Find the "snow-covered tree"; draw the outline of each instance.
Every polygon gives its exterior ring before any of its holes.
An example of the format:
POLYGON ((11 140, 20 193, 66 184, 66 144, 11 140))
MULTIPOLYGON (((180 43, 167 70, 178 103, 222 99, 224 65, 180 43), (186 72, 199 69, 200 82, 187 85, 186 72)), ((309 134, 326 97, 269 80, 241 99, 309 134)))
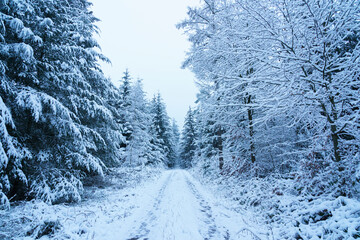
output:
POLYGON ((161 97, 160 92, 155 96, 154 96, 151 102, 151 108, 150 106, 152 117, 152 121, 151 132, 153 136, 154 143, 161 151, 164 156, 163 160, 165 165, 172 168, 175 164, 176 154, 176 146, 174 146, 171 140, 172 138, 172 127, 170 124, 170 119, 166 111, 166 107, 161 97))
POLYGON ((131 92, 132 92, 131 85, 131 77, 129 72, 126 68, 126 70, 123 74, 122 81, 119 90, 120 96, 118 109, 120 113, 120 118, 119 120, 122 126, 122 134, 125 138, 125 140, 121 145, 125 154, 127 146, 128 145, 132 135, 133 129, 131 118, 131 114, 132 115, 134 110, 134 106, 132 106, 132 100, 130 96, 131 92))
POLYGON ((33 51, 30 46, 24 43, 25 37, 34 41, 39 38, 34 35, 26 35, 26 32, 31 32, 31 29, 25 28, 22 21, 14 17, 15 12, 20 8, 28 6, 25 2, 21 1, 15 2, 3 2, 0 6, 1 13, 0 24, 1 25, 0 36, 1 43, 0 48, 0 208, 6 208, 10 207, 9 198, 17 199, 17 195, 24 196, 27 187, 28 181, 23 171, 23 161, 31 155, 24 146, 17 140, 16 128, 12 113, 12 99, 18 93, 14 81, 8 77, 8 73, 9 69, 25 74, 27 69, 31 68, 33 57, 33 51), (10 68, 14 62, 19 63, 15 68, 10 68), (16 41, 17 37, 20 40, 16 41))
POLYGON ((156 160, 158 153, 152 145, 152 138, 150 133, 150 129, 151 117, 149 109, 149 104, 145 98, 145 94, 143 90, 142 80, 138 79, 132 86, 129 96, 130 101, 129 112, 129 121, 132 126, 132 132, 129 140, 127 145, 126 152, 127 160, 130 165, 146 165, 152 163, 156 163, 156 160))
POLYGON ((180 135, 179 128, 175 119, 173 119, 172 122, 172 129, 171 140, 172 144, 175 154, 175 162, 174 166, 180 166, 180 135))
MULTIPOLYGON (((114 134, 119 127, 114 121, 112 112, 108 108, 108 102, 115 94, 110 81, 103 76, 98 64, 98 59, 107 60, 95 50, 98 46, 93 37, 97 30, 94 24, 97 20, 89 10, 90 4, 87 0, 62 1, 20 0, 1 3, 2 13, 1 17, 2 25, 1 63, 2 69, 1 94, 2 102, 3 134, 8 141, 5 152, 14 157, 3 166, 1 171, 2 179, 10 178, 10 184, 16 185, 16 190, 25 189, 21 192, 4 191, 8 196, 20 199, 27 197, 38 197, 50 202, 79 201, 82 188, 81 178, 87 174, 103 174, 104 162, 114 160, 116 150, 109 148, 115 146, 106 144, 110 138, 120 139, 119 134, 114 134), (17 157, 9 142, 10 138, 16 149, 22 149, 17 157), (27 177, 27 182, 21 168, 27 177)), ((9 189, 8 183, 3 189, 9 189)), ((0 159, 5 163, 5 158, 0 159)))
POLYGON ((183 167, 188 168, 192 166, 194 160, 196 147, 196 131, 195 127, 196 125, 194 117, 193 111, 190 106, 189 109, 185 118, 184 125, 181 137, 181 154, 180 154, 182 162, 183 167))
MULTIPOLYGON (((351 195, 354 189, 350 187, 358 181, 355 179, 359 158, 357 154, 359 140, 357 139, 359 127, 357 100, 359 86, 358 55, 359 51, 358 32, 359 2, 349 1, 260 1, 241 1, 213 0, 203 2, 203 6, 189 9, 188 18, 178 25, 187 31, 192 47, 184 64, 196 74, 201 92, 206 92, 207 96, 199 101, 200 109, 198 119, 206 126, 204 118, 213 119, 213 132, 222 131, 221 138, 225 163, 231 170, 243 174, 251 171, 257 175, 263 175, 273 171, 284 172, 293 171, 302 179, 307 178, 309 186, 317 185, 316 191, 324 191, 326 185, 335 186, 327 191, 336 190, 336 194, 351 195)), ((201 146, 206 147, 210 141, 210 136, 204 139, 201 146)), ((199 134, 200 139, 207 135, 199 134)))

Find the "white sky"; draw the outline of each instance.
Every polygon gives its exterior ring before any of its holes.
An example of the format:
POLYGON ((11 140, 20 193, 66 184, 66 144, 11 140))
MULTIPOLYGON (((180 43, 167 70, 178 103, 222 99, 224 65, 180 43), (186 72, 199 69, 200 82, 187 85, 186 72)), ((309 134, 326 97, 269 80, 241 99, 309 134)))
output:
POLYGON ((182 20, 186 18, 187 6, 199 5, 199 0, 91 0, 94 5, 93 7, 94 15, 102 21, 97 24, 101 31, 101 35, 98 38, 103 54, 112 61, 112 65, 108 64, 103 64, 103 70, 106 76, 111 78, 117 87, 124 71, 127 67, 134 80, 138 78, 143 79, 144 89, 150 99, 156 92, 160 92, 167 106, 168 113, 171 118, 175 118, 181 129, 184 118, 188 109, 189 105, 194 105, 195 98, 197 90, 194 83, 194 75, 188 70, 180 69, 181 65, 185 58, 185 53, 190 46, 181 30, 176 29, 175 25, 182 20))

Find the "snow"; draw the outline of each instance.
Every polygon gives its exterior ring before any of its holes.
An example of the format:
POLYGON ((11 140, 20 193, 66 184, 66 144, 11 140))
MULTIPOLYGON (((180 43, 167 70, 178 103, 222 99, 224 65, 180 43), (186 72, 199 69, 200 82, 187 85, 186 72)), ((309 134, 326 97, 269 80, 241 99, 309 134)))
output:
POLYGON ((50 18, 44 18, 40 24, 40 26, 45 28, 51 26, 53 26, 54 23, 53 22, 50 18))
POLYGON ((2 48, 0 98, 0 207, 8 208, 12 200, 36 197, 46 201, 14 202, 9 210, 0 211, 0 239, 241 239, 360 239, 359 164, 359 101, 360 1, 281 1, 203 1, 202 6, 189 9, 189 17, 178 26, 185 30, 192 45, 184 65, 196 74, 200 92, 192 121, 186 123, 182 141, 184 166, 195 166, 191 173, 184 170, 161 171, 144 167, 147 163, 170 167, 177 164, 178 132, 172 130, 165 106, 159 94, 150 102, 146 100, 141 83, 132 84, 126 70, 119 90, 102 74, 98 60, 108 60, 98 52, 96 40, 91 36, 98 30, 95 25, 96 19, 88 10, 89 4, 75 1, 64 5, 59 1, 0 1, 3 9, 0 35, 2 48), (106 168, 117 164, 143 167, 113 169, 106 168), (72 204, 49 205, 64 202, 72 204), (48 49, 39 48, 44 43, 48 49))
POLYGON ((40 119, 41 113, 43 109, 41 102, 41 100, 39 94, 35 94, 35 92, 27 91, 25 90, 20 93, 17 99, 17 104, 22 107, 31 109, 32 115, 35 121, 38 122, 40 119))
POLYGON ((19 32, 24 28, 24 24, 23 23, 20 19, 16 18, 13 18, 10 22, 10 26, 14 31, 18 33, 19 32))
POLYGON ((322 198, 310 200, 302 196, 296 196, 285 190, 287 182, 282 180, 283 188, 279 187, 275 192, 273 186, 280 186, 279 183, 259 179, 246 182, 228 178, 211 178, 202 175, 194 169, 190 173, 185 170, 165 170, 150 168, 122 168, 112 170, 112 174, 105 176, 108 180, 98 182, 95 187, 85 187, 82 202, 74 204, 49 205, 40 201, 18 203, 7 210, 0 211, 0 239, 28 240, 37 238, 42 239, 104 239, 108 240, 129 239, 148 239, 152 240, 163 239, 181 240, 226 239, 293 239, 297 236, 307 239, 355 239, 359 236, 360 220, 360 201, 343 197, 328 199, 322 198))
POLYGON ((79 204, 67 205, 57 205, 51 206, 39 201, 33 201, 13 206, 10 211, 0 211, 0 237, 14 237, 11 239, 33 239, 37 237, 44 239, 52 238, 57 239, 104 239, 109 240, 114 239, 190 239, 194 240, 213 239, 263 239, 266 235, 267 230, 263 227, 252 221, 253 217, 248 213, 244 211, 240 213, 234 210, 232 206, 227 205, 228 201, 223 198, 215 196, 209 191, 208 187, 201 184, 185 170, 171 170, 161 171, 154 169, 123 170, 118 169, 116 177, 111 180, 114 184, 105 188, 86 188, 85 193, 89 197, 79 204), (41 236, 45 226, 51 226, 53 230, 52 234, 41 236), (124 188, 121 184, 125 178, 128 186, 124 188))
POLYGON ((32 39, 33 43, 39 44, 37 45, 42 45, 43 43, 43 42, 42 38, 38 36, 34 36, 33 41, 32 39))
POLYGON ((0 165, 1 167, 6 166, 7 166, 9 160, 7 156, 5 151, 4 150, 3 144, 0 141, 0 165))
POLYGON ((107 181, 100 181, 95 185, 98 187, 86 187, 82 197, 83 201, 76 204, 69 204, 49 205, 41 201, 35 200, 28 202, 21 202, 17 203, 11 207, 10 211, 0 211, 0 239, 10 239, 11 236, 13 240, 28 239, 35 239, 39 234, 43 225, 51 222, 56 223, 59 229, 52 235, 42 237, 41 239, 55 238, 56 239, 102 239, 107 230, 114 232, 119 226, 112 225, 113 222, 118 223, 120 219, 129 215, 135 207, 132 200, 145 183, 151 184, 153 179, 156 179, 159 174, 159 169, 131 169, 124 168, 120 169, 113 169, 111 174, 107 175, 107 181), (112 230, 109 226, 113 226, 112 230))
MULTIPOLYGON (((253 219, 260 224, 267 227, 268 239, 294 239, 298 236, 298 239, 357 239, 360 235, 360 202, 356 199, 352 199, 345 197, 318 196, 318 197, 295 194, 295 191, 291 191, 292 184, 290 180, 272 178, 244 180, 244 179, 226 176, 216 177, 212 175, 205 176, 197 174, 202 183, 211 187, 212 191, 215 192, 227 201, 226 205, 237 205, 238 212, 246 211, 244 219, 253 219)), ((255 234, 261 232, 265 235, 266 230, 259 231, 257 228, 248 229, 255 234)), ((193 169, 192 172, 199 172, 199 170, 193 169)), ((260 237, 260 239, 267 239, 267 238, 260 237)))
POLYGON ((15 43, 17 44, 13 44, 13 48, 15 53, 19 56, 25 61, 30 63, 33 59, 33 48, 29 45, 25 43, 15 43))
POLYGON ((28 28, 24 27, 19 34, 19 38, 24 39, 22 40, 26 40, 30 38, 34 37, 34 33, 28 28))
POLYGON ((121 236, 127 236, 127 238, 136 238, 163 239, 203 239, 200 229, 205 228, 200 225, 198 220, 201 215, 200 207, 194 194, 192 193, 186 180, 186 175, 181 171, 165 171, 157 183, 142 190, 142 196, 138 203, 140 207, 134 214, 132 218, 125 220, 123 226, 130 226, 129 229, 124 228, 120 234, 113 239, 117 239, 121 236))

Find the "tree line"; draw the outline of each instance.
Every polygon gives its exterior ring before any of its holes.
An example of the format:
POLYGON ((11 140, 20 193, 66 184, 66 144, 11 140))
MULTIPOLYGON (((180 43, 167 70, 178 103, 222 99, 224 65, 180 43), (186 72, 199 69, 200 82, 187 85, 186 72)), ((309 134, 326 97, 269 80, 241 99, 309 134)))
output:
POLYGON ((293 180, 295 188, 300 192, 305 192, 316 195, 327 193, 336 196, 354 196, 358 194, 360 174, 359 162, 360 130, 360 24, 360 1, 304 0, 262 0, 258 1, 236 0, 203 0, 201 6, 188 9, 188 17, 179 24, 178 28, 185 30, 192 45, 184 65, 196 74, 199 90, 197 106, 187 117, 189 123, 185 123, 187 151, 183 158, 187 160, 187 165, 198 165, 206 172, 212 171, 218 174, 234 175, 246 178, 276 176, 293 180))
POLYGON ((110 61, 100 53, 98 44, 94 37, 98 30, 95 24, 98 20, 90 10, 91 4, 88 0, 52 0, 26 0, 8 1, 0 1, 0 184, 0 206, 7 208, 11 200, 18 200, 38 198, 50 203, 75 202, 80 200, 83 187, 83 179, 88 176, 103 175, 110 167, 158 164, 171 167, 175 164, 178 133, 176 123, 171 123, 160 93, 150 101, 146 99, 141 80, 132 81, 129 72, 125 72, 119 88, 115 87, 103 74, 98 61, 110 61))

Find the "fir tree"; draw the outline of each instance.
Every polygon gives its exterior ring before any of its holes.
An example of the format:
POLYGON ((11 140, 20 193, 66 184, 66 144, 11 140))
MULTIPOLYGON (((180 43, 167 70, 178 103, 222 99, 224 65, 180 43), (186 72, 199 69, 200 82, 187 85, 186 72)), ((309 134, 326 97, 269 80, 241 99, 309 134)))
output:
POLYGON ((131 111, 133 110, 131 105, 132 103, 130 97, 131 91, 132 93, 131 84, 131 77, 129 71, 126 69, 122 78, 122 82, 119 89, 120 95, 119 107, 118 111, 120 111, 120 122, 122 126, 122 134, 125 138, 125 142, 124 140, 120 147, 124 149, 123 150, 124 154, 125 154, 127 146, 129 143, 133 130, 133 128, 131 120, 131 111))
POLYGON ((28 6, 24 1, 9 2, 5 1, 0 4, 1 17, 0 22, 1 27, 0 32, 0 38, 1 42, 0 51, 0 208, 10 208, 9 197, 13 198, 17 196, 25 196, 28 180, 23 171, 23 165, 25 160, 30 157, 30 153, 22 143, 17 140, 19 136, 16 131, 16 127, 12 113, 12 109, 14 105, 13 100, 18 95, 18 90, 14 81, 9 78, 9 70, 19 73, 26 74, 27 70, 32 68, 33 59, 33 51, 31 47, 23 41, 27 38, 34 41, 39 38, 32 34, 31 30, 25 27, 23 22, 14 16, 17 12, 22 13, 21 6, 28 6), (28 35, 25 34, 27 31, 28 35))
POLYGON ((161 149, 161 152, 164 156, 164 164, 169 167, 173 167, 175 165, 176 153, 175 146, 173 145, 171 140, 172 136, 172 131, 169 118, 167 114, 165 105, 161 97, 160 93, 154 97, 151 103, 152 125, 153 123, 152 132, 156 140, 155 144, 161 149))
POLYGON ((184 127, 182 132, 181 141, 181 154, 180 154, 182 161, 182 166, 186 168, 192 167, 195 156, 195 151, 197 147, 196 144, 196 125, 193 111, 190 106, 189 109, 185 118, 184 127))
POLYGON ((172 144, 175 154, 174 166, 177 167, 181 166, 180 157, 180 135, 179 128, 177 124, 175 119, 173 119, 172 122, 172 136, 171 140, 172 144))
POLYGON ((11 119, 5 111, 1 113, 6 122, 1 135, 8 136, 7 132, 15 138, 10 138, 17 149, 23 149, 17 157, 7 163, 6 169, 1 170, 2 179, 8 178, 14 172, 18 177, 11 177, 17 190, 25 188, 24 192, 4 191, 8 196, 16 195, 15 200, 30 197, 39 197, 50 203, 78 201, 82 190, 81 178, 87 174, 103 174, 105 160, 116 158, 116 149, 109 149, 115 145, 106 145, 119 127, 114 121, 113 114, 109 109, 109 101, 115 94, 110 81, 104 77, 98 65, 98 59, 107 60, 95 50, 98 46, 93 37, 97 30, 94 24, 97 20, 88 9, 91 4, 85 0, 75 0, 70 2, 33 0, 24 2, 20 0, 2 4, 2 11, 8 16, 1 20, 3 24, 2 37, 1 66, 6 66, 2 72, 1 96, 2 101, 12 114, 11 119), (27 177, 21 177, 21 168, 27 177), (18 187, 22 180, 24 188, 18 187), (13 165, 17 170, 13 171, 13 165))
POLYGON ((129 97, 130 101, 129 112, 128 116, 132 126, 132 130, 131 135, 128 142, 126 150, 126 157, 130 165, 134 166, 142 165, 146 165, 150 163, 156 162, 156 157, 157 153, 153 151, 154 147, 152 146, 151 139, 150 130, 151 116, 149 110, 149 105, 145 97, 142 82, 139 78, 131 87, 131 91, 129 97))

